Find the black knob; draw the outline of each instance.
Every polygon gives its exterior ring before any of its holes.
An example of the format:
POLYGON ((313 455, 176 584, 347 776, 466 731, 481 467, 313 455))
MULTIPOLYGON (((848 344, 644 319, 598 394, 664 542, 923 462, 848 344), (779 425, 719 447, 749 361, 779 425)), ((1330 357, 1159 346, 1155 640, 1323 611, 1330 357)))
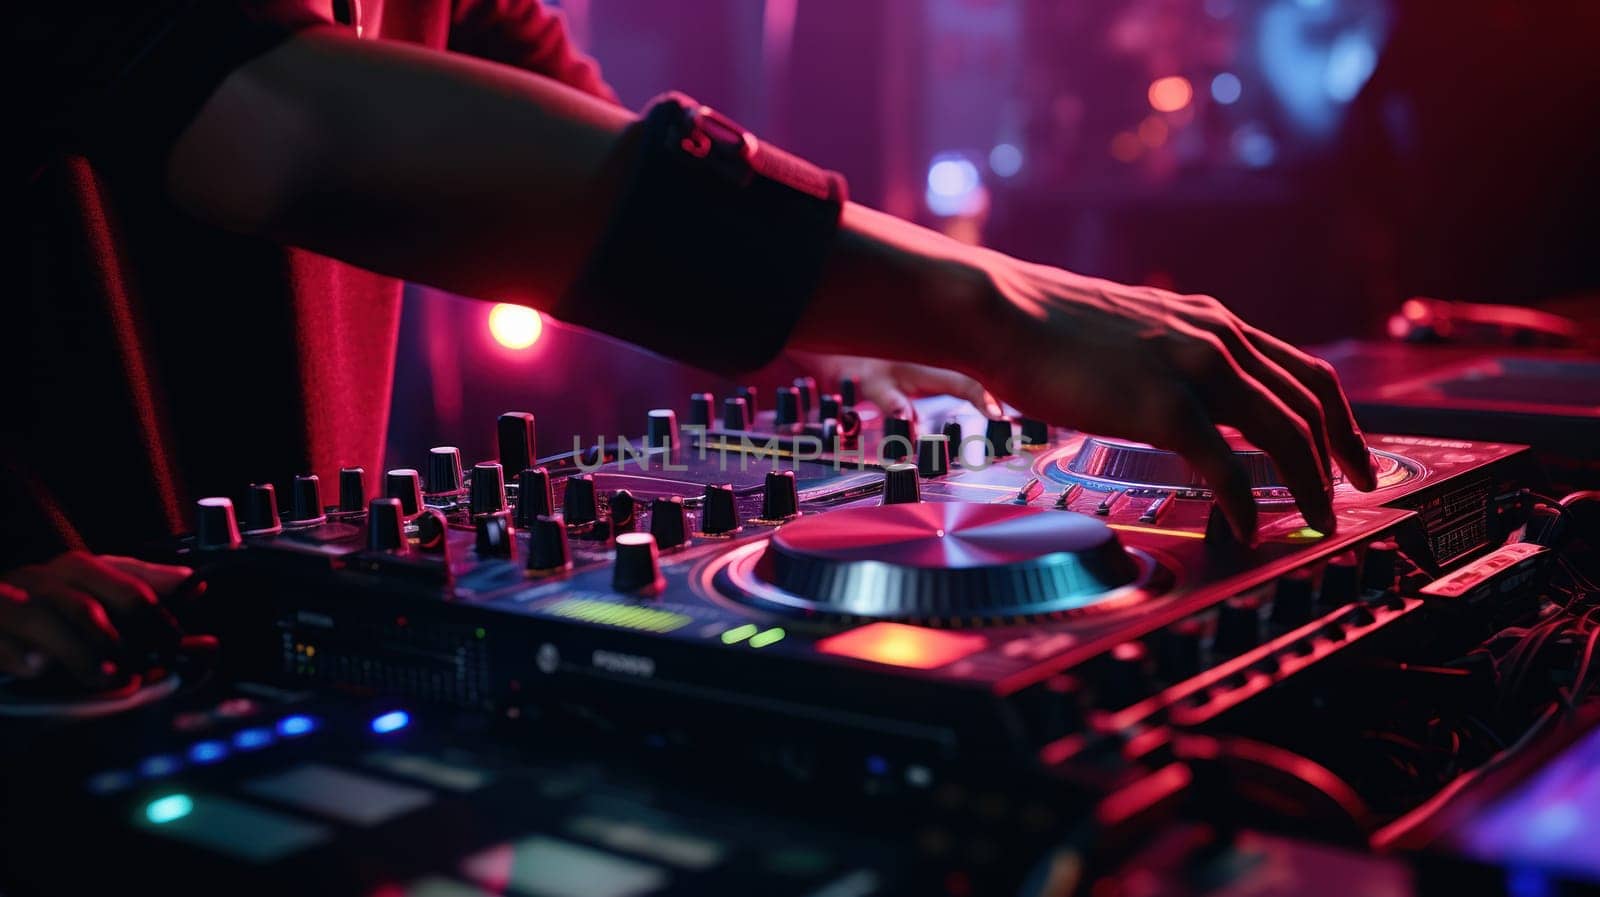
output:
POLYGON ((344 513, 360 513, 366 509, 366 498, 364 480, 364 469, 360 467, 348 467, 340 469, 339 484, 339 512, 344 513))
POLYGON ((1045 422, 1025 417, 1021 419, 1021 444, 1025 446, 1040 447, 1047 445, 1050 440, 1049 426, 1045 422))
POLYGON ((624 489, 612 494, 608 500, 608 509, 609 517, 613 531, 618 533, 627 531, 632 529, 635 522, 637 502, 631 493, 624 489))
POLYGON ((670 409, 653 409, 648 412, 646 439, 646 446, 653 448, 675 449, 679 443, 678 427, 675 412, 670 409))
POLYGON ((742 528, 736 496, 732 486, 728 484, 706 485, 704 494, 701 518, 701 531, 708 535, 723 535, 737 532, 742 528))
POLYGON ((747 416, 746 421, 747 425, 753 424, 755 415, 759 407, 758 394, 757 388, 751 384, 736 389, 734 395, 745 399, 747 416))
POLYGON ((292 487, 290 522, 294 524, 314 524, 326 520, 326 511, 322 502, 319 478, 314 474, 295 476, 292 487))
POLYGON ((1358 564, 1354 552, 1344 552, 1330 559, 1324 571, 1320 594, 1320 601, 1324 606, 1333 607, 1341 606, 1356 600, 1359 596, 1360 581, 1358 564))
POLYGON ((1363 589, 1388 592, 1394 588, 1397 574, 1398 546, 1394 540, 1379 540, 1368 544, 1363 562, 1361 584, 1363 589))
POLYGON ((709 428, 711 425, 715 399, 712 393, 705 392, 691 394, 689 403, 687 425, 709 428))
POLYGON ((515 541, 510 512, 502 510, 485 514, 475 520, 476 537, 475 548, 479 557, 509 559, 515 557, 515 541))
POLYGON ((846 377, 840 380, 839 394, 842 404, 846 407, 851 407, 857 404, 858 399, 857 390, 857 384, 853 378, 846 377))
POLYGON ((551 572, 569 568, 571 561, 566 524, 562 515, 543 515, 534 518, 529 530, 528 569, 535 572, 551 572))
POLYGON ((428 460, 426 484, 428 493, 432 495, 454 495, 462 491, 463 477, 459 449, 453 446, 441 446, 430 449, 428 460))
POLYGON ((912 425, 909 419, 897 416, 884 418, 883 427, 883 438, 881 454, 884 459, 891 461, 899 461, 912 454, 914 448, 912 438, 912 425))
POLYGON ((790 387, 779 387, 776 391, 775 416, 775 423, 780 426, 790 425, 800 422, 802 418, 800 391, 791 385, 790 387))
POLYGON ((416 546, 422 551, 434 554, 444 554, 448 546, 448 522, 443 512, 435 508, 424 508, 415 519, 417 534, 416 546))
POLYGON ((1205 629, 1203 621, 1197 618, 1186 618, 1162 630, 1156 636, 1157 674, 1164 682, 1175 683, 1197 675, 1202 669, 1202 645, 1205 629))
POLYGON ((746 430, 750 414, 748 400, 742 397, 730 397, 724 400, 723 408, 722 429, 731 431, 746 430))
POLYGON ((422 499, 420 477, 415 468, 389 470, 386 475, 385 496, 399 500, 404 515, 411 516, 419 512, 422 506, 422 499))
POLYGON ((220 550, 238 548, 242 543, 232 500, 225 497, 208 497, 197 500, 196 514, 195 541, 197 548, 205 550, 220 550))
POLYGON ((918 470, 916 466, 908 463, 897 463, 886 467, 884 473, 882 505, 920 502, 920 488, 918 470))
POLYGON ((565 482, 562 510, 564 518, 569 526, 576 526, 592 524, 598 519, 598 511, 595 485, 592 476, 587 474, 569 476, 565 482))
POLYGON ((1292 629, 1307 624, 1315 615, 1315 594, 1313 577, 1308 569, 1296 569, 1276 580, 1270 618, 1272 623, 1284 629, 1292 629))
POLYGON ((523 469, 519 475, 518 484, 517 525, 524 527, 531 527, 536 517, 554 513, 553 489, 549 472, 543 467, 523 469))
POLYGON ((1099 705, 1106 708, 1120 708, 1128 706, 1146 697, 1151 689, 1151 663, 1149 649, 1141 641, 1127 641, 1113 647, 1103 660, 1103 675, 1096 679, 1096 700, 1099 705))
POLYGON ((959 420, 953 418, 946 420, 940 431, 947 441, 948 454, 952 460, 958 458, 960 451, 960 446, 963 436, 963 430, 959 420))
POLYGON ((660 571, 658 549, 654 536, 647 533, 626 533, 619 535, 616 539, 612 586, 615 591, 653 594, 661 590, 665 583, 660 571))
POLYGON ((1228 599, 1219 606, 1213 645, 1214 654, 1224 657, 1231 657, 1252 649, 1261 643, 1261 601, 1259 597, 1247 595, 1228 599))
POLYGON ((689 530, 686 511, 680 497, 676 496, 656 497, 652 502, 650 532, 655 538, 659 549, 667 550, 682 546, 687 540, 689 530))
POLYGON ((470 487, 470 513, 475 516, 505 511, 507 507, 503 468, 498 462, 480 462, 474 466, 470 487))
POLYGON ((993 458, 1005 457, 1011 454, 1011 441, 1013 437, 1013 424, 1008 418, 989 419, 985 426, 986 453, 993 458))
POLYGON ((1241 546, 1220 504, 1214 501, 1210 503, 1204 535, 1204 543, 1212 549, 1225 552, 1236 552, 1241 546))
POLYGON ((769 471, 765 478, 762 518, 767 521, 779 521, 791 518, 798 514, 798 492, 795 474, 793 470, 769 471))
POLYGON ((918 437, 918 456, 917 466, 919 474, 924 477, 932 477, 943 476, 949 472, 949 441, 947 437, 942 434, 924 434, 918 437))
POLYGON ((370 551, 405 551, 407 547, 404 532, 404 521, 407 516, 402 499, 393 497, 373 499, 368 508, 367 531, 367 545, 370 551))
POLYGON ((247 493, 244 516, 248 532, 254 534, 279 533, 282 528, 277 505, 275 489, 271 483, 251 484, 247 493))
POLYGON ((811 411, 817 405, 818 393, 817 381, 814 377, 805 376, 794 379, 793 386, 797 389, 799 398, 801 417, 802 421, 809 419, 811 411))
POLYGON ((838 419, 844 406, 840 395, 836 393, 820 395, 818 406, 818 420, 838 419))
POLYGON ((504 413, 498 418, 497 429, 499 456, 503 471, 520 471, 534 466, 536 455, 535 417, 533 413, 514 411, 504 413))

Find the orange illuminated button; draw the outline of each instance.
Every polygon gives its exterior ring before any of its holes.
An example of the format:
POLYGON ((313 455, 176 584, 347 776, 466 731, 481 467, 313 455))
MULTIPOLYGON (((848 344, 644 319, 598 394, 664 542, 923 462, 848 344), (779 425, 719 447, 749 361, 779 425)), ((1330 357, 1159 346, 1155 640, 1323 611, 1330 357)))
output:
POLYGON ((881 622, 867 625, 823 639, 815 646, 823 653, 915 669, 932 669, 949 664, 982 650, 987 646, 987 639, 980 635, 936 630, 896 623, 881 622))

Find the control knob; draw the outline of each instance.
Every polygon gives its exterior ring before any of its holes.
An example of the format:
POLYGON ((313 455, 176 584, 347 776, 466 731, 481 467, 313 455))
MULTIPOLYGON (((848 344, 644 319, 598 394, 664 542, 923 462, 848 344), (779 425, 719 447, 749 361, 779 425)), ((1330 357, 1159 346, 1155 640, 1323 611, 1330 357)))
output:
POLYGON ((992 458, 1000 458, 1012 454, 1011 447, 1011 441, 1013 437, 1013 424, 1008 418, 989 419, 985 428, 985 443, 986 453, 992 458))
POLYGON ((598 518, 598 507, 594 481, 590 474, 576 474, 568 477, 565 482, 562 510, 567 526, 585 526, 594 524, 598 518))
MULTIPOLYGON (((388 471, 386 475, 385 496, 399 501, 403 513, 409 517, 420 512, 422 505, 422 497, 420 477, 415 469, 403 468, 388 471)), ((369 504, 369 514, 372 509, 369 504)))
POLYGON ((689 404, 687 421, 687 425, 707 428, 711 426, 715 400, 714 394, 707 392, 691 393, 689 404))
POLYGON ((281 532, 282 528, 279 516, 274 485, 268 483, 262 484, 251 484, 246 495, 245 518, 248 534, 271 534, 281 532))
POLYGON ((607 500, 608 514, 612 529, 616 533, 625 532, 632 529, 635 522, 637 502, 632 494, 627 489, 622 489, 611 495, 607 500))
POLYGON ((948 474, 950 461, 949 440, 943 433, 938 434, 923 434, 918 437, 917 470, 922 477, 936 477, 948 474))
POLYGON ((478 557, 510 559, 515 556, 515 541, 510 512, 503 510, 482 515, 475 520, 476 539, 475 547, 478 557))
POLYGON ((354 514, 363 512, 366 508, 366 498, 364 480, 364 469, 360 467, 346 467, 340 469, 339 482, 339 512, 343 514, 354 514))
POLYGON ((518 478, 517 525, 531 528, 534 518, 554 513, 553 489, 549 472, 543 467, 523 469, 518 478))
POLYGON ((732 431, 738 431, 747 429, 751 413, 748 399, 736 396, 724 400, 723 406, 722 429, 732 431))
POLYGON ((905 417, 891 416, 883 420, 883 438, 881 454, 884 459, 891 461, 899 461, 911 454, 913 449, 911 421, 905 417))
POLYGON ((1330 559, 1324 571, 1320 596, 1321 604, 1330 607, 1342 606, 1358 599, 1360 586, 1359 569, 1354 552, 1344 552, 1330 559))
POLYGON ((735 492, 730 484, 707 485, 704 494, 701 518, 701 532, 706 535, 726 535, 739 531, 742 527, 735 492))
POLYGON ((534 415, 528 412, 514 411, 504 413, 498 418, 497 427, 499 457, 503 470, 520 471, 534 466, 536 454, 535 421, 534 415))
POLYGON ((781 522, 798 515, 798 489, 794 471, 790 470, 771 471, 766 474, 763 501, 762 519, 767 522, 781 522))
POLYGON ((680 497, 676 496, 656 497, 652 502, 650 532, 655 538, 659 549, 666 550, 676 548, 686 543, 689 529, 686 510, 680 497))
POLYGON ((507 510, 503 468, 498 462, 480 462, 474 466, 470 487, 470 511, 473 516, 492 514, 507 510))
POLYGON ((426 484, 428 496, 454 496, 459 494, 463 487, 463 476, 459 449, 453 446, 441 446, 430 449, 428 460, 426 484))
POLYGON ((647 447, 654 448, 676 449, 679 444, 679 434, 675 412, 671 409, 652 409, 648 414, 646 437, 647 447))
POLYGON ((666 584, 660 570, 658 550, 655 537, 648 533, 623 533, 616 538, 612 586, 614 590, 621 592, 652 594, 658 593, 666 584))
POLYGON ((292 482, 291 511, 290 524, 300 526, 319 524, 326 521, 326 512, 322 502, 319 479, 315 474, 297 475, 292 482))
POLYGON ((916 503, 920 501, 920 481, 917 466, 903 462, 886 466, 884 473, 882 505, 909 503, 916 503))
POLYGON ((407 550, 408 544, 405 539, 404 522, 407 515, 402 500, 394 497, 373 499, 369 505, 368 512, 367 548, 372 551, 403 552, 407 550))
POLYGON ((1253 595, 1242 595, 1228 599, 1219 606, 1213 643, 1213 653, 1222 657, 1232 657, 1257 647, 1261 642, 1261 599, 1253 595))
POLYGON ((1310 571, 1302 568, 1291 571, 1278 579, 1275 584, 1270 617, 1272 624, 1286 629, 1292 629, 1309 623, 1315 614, 1315 595, 1313 578, 1310 571))
POLYGON ((800 391, 795 387, 779 387, 776 391, 775 416, 775 423, 780 426, 792 425, 802 421, 802 407, 800 391))
POLYGON ((567 569, 572 566, 566 524, 562 515, 542 515, 534 517, 529 532, 528 570, 537 573, 550 573, 567 569))
POLYGON ((196 511, 196 548, 204 550, 225 550, 239 547, 242 542, 232 500, 225 497, 207 497, 198 500, 196 511))

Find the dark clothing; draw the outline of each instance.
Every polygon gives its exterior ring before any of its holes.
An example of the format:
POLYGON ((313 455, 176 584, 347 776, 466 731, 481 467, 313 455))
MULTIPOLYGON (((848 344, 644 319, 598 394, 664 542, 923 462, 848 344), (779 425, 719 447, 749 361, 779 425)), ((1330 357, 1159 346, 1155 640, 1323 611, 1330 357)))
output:
POLYGON ((101 552, 131 551, 157 537, 187 529, 192 499, 211 494, 237 496, 248 481, 276 483, 282 495, 295 473, 316 472, 331 491, 341 465, 365 466, 370 494, 379 484, 400 310, 401 282, 317 255, 201 225, 171 205, 161 190, 161 165, 174 140, 228 73, 306 26, 331 23, 336 10, 358 9, 360 35, 464 52, 548 75, 597 96, 614 99, 592 62, 575 52, 558 17, 534 0, 295 0, 156 2, 33 3, 6 49, 26 74, 23 166, 7 181, 19 196, 9 215, 18 229, 5 308, 3 434, 0 450, 0 569, 80 545, 101 552))

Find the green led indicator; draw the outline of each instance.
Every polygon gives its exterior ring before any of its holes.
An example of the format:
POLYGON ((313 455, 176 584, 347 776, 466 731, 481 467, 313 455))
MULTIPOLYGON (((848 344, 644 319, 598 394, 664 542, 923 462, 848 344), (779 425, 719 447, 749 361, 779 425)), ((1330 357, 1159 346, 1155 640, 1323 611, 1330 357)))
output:
POLYGON ((632 605, 623 605, 588 599, 565 599, 549 605, 544 610, 555 615, 596 624, 636 630, 663 633, 674 631, 692 622, 692 618, 683 614, 632 605))
POLYGON ((723 632, 721 636, 722 643, 730 645, 736 644, 758 633, 758 627, 753 624, 745 624, 723 632))
POLYGON ((486 638, 486 631, 483 627, 479 627, 475 629, 475 635, 477 639, 481 640, 486 638))
POLYGON ((145 816, 151 823, 159 825, 172 822, 189 815, 193 809, 193 800, 186 794, 178 793, 159 798, 150 802, 145 809, 145 816))
POLYGON ((783 639, 786 633, 782 628, 775 627, 761 632, 755 635, 750 638, 750 645, 755 648, 762 648, 775 643, 783 639))

